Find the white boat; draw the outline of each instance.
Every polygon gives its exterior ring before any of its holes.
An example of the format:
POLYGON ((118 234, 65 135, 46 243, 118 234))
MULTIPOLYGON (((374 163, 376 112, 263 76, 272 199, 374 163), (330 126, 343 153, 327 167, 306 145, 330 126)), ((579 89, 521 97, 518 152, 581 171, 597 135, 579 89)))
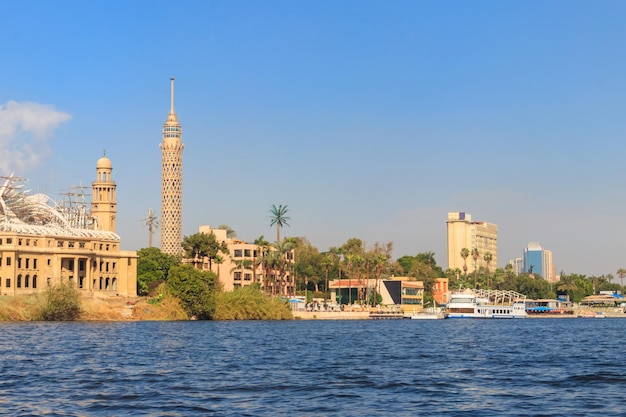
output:
POLYGON ((405 314, 406 318, 417 320, 423 320, 446 319, 447 315, 444 309, 436 306, 436 302, 434 300, 432 308, 425 309, 420 312, 414 312, 409 314, 405 314))
POLYGON ((500 291, 496 290, 484 291, 477 290, 471 291, 466 291, 451 294, 450 299, 446 306, 446 312, 449 318, 526 318, 527 314, 525 308, 525 303, 519 300, 524 295, 508 291, 500 291))
POLYGON ((607 316, 602 312, 595 312, 587 310, 582 310, 584 311, 579 312, 577 316, 577 317, 582 318, 606 318, 607 316))

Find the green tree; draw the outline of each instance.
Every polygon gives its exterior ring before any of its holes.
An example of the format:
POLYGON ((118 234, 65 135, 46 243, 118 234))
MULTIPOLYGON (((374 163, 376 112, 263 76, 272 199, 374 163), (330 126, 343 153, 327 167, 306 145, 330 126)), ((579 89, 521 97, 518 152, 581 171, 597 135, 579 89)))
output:
POLYGON ((219 242, 213 232, 209 234, 203 233, 198 233, 188 236, 184 236, 182 246, 185 253, 185 257, 189 259, 195 259, 196 256, 202 260, 207 256, 209 263, 209 269, 212 269, 212 264, 218 254, 229 254, 229 250, 226 242, 219 242))
POLYGON ((626 269, 622 268, 619 268, 616 273, 620 278, 620 284, 623 288, 624 284, 623 280, 626 275, 626 269))
POLYGON ((217 229, 226 230, 226 234, 227 238, 232 238, 236 237, 236 232, 229 226, 225 224, 221 224, 217 229))
POLYGON ((188 264, 181 264, 171 268, 167 282, 167 286, 172 295, 178 298, 188 315, 201 320, 211 319, 215 308, 214 290, 217 277, 212 271, 201 271, 188 264))
POLYGON ((488 287, 491 288, 490 275, 490 270, 489 268, 491 263, 493 259, 493 256, 491 252, 486 252, 483 257, 484 260, 486 264, 486 268, 487 282, 488 287))
POLYGON ((329 291, 328 287, 330 267, 334 264, 334 260, 332 255, 328 253, 327 253, 323 255, 322 264, 324 268, 325 276, 325 300, 329 300, 329 291))
POLYGON ((280 231, 283 226, 289 226, 290 217, 286 216, 289 211, 286 204, 285 206, 281 205, 272 205, 270 209, 270 227, 277 226, 277 242, 280 242, 280 231))
POLYGON ((477 248, 473 248, 471 253, 472 257, 474 260, 474 288, 476 288, 477 282, 478 263, 479 255, 480 257, 479 252, 477 248))
POLYGON ((180 264, 180 257, 166 254, 162 252, 159 248, 153 247, 140 249, 138 252, 137 273, 137 294, 143 296, 147 295, 161 283, 166 281, 170 268, 175 265, 180 264))
POLYGON ((463 259, 464 263, 463 269, 465 277, 466 279, 467 277, 467 269, 466 259, 469 257, 470 253, 469 249, 467 248, 462 248, 460 254, 463 259))
POLYGON ((320 292, 320 282, 322 282, 324 256, 319 253, 318 249, 314 246, 304 237, 297 237, 288 239, 292 244, 294 258, 294 266, 295 276, 300 284, 300 287, 308 291, 308 285, 313 283, 315 292, 320 292))

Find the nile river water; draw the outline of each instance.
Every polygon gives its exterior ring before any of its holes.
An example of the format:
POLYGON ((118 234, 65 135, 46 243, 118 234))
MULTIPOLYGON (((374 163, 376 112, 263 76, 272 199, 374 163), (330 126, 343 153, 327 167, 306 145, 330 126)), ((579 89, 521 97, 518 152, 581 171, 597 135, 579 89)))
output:
POLYGON ((0 415, 100 416, 184 416, 203 415, 226 416, 477 416, 626 416, 626 379, 624 338, 626 319, 565 319, 475 320, 444 320, 228 322, 36 323, 0 323, 0 415))

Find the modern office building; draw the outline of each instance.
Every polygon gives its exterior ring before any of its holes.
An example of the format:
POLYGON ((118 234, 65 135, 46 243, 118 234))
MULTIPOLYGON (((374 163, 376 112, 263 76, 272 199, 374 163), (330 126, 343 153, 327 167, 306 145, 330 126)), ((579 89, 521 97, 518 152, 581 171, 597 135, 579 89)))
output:
POLYGON ((182 142, 182 129, 174 109, 174 78, 171 78, 171 107, 166 121, 163 127, 161 148, 162 154, 162 179, 161 202, 161 251, 170 255, 178 255, 182 253, 182 156, 184 146, 182 142))
POLYGON ((544 252, 542 247, 540 243, 536 242, 530 242, 524 250, 523 255, 523 272, 531 274, 536 274, 544 277, 544 252))
POLYGON ((4 177, 0 190, 0 295, 16 295, 40 292, 51 286, 62 284, 75 284, 82 294, 94 296, 136 296, 136 279, 137 255, 135 251, 120 251, 120 238, 116 233, 117 204, 116 199, 116 185, 112 177, 112 162, 104 155, 96 163, 96 179, 92 184, 91 196, 81 191, 66 194, 68 201, 56 203, 45 194, 32 194, 24 188, 26 182, 17 176, 4 177))
POLYGON ((558 279, 556 273, 556 269, 553 263, 553 259, 552 250, 544 249, 540 243, 536 242, 530 242, 524 250, 522 272, 540 276, 550 282, 556 282, 558 279))
POLYGON ((490 268, 494 271, 498 264, 497 251, 497 238, 498 228, 496 224, 480 221, 472 221, 470 213, 460 212, 448 212, 447 233, 448 269, 456 269, 463 270, 466 264, 468 273, 487 265, 483 258, 488 251, 492 254, 492 259, 490 263, 490 268), (470 251, 470 255, 465 261, 461 255, 462 248, 466 248, 470 251), (471 253, 473 249, 477 249, 479 255, 476 261, 472 258, 471 253))

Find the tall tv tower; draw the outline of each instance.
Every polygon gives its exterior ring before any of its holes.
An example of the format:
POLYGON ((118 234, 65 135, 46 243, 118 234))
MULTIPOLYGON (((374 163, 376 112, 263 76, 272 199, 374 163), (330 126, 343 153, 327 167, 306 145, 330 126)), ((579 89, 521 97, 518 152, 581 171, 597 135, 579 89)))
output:
POLYGON ((174 78, 171 77, 171 107, 163 128, 163 140, 160 146, 162 153, 162 179, 161 202, 161 251, 170 255, 177 255, 182 254, 182 155, 184 146, 182 142, 182 129, 174 110, 174 78))

